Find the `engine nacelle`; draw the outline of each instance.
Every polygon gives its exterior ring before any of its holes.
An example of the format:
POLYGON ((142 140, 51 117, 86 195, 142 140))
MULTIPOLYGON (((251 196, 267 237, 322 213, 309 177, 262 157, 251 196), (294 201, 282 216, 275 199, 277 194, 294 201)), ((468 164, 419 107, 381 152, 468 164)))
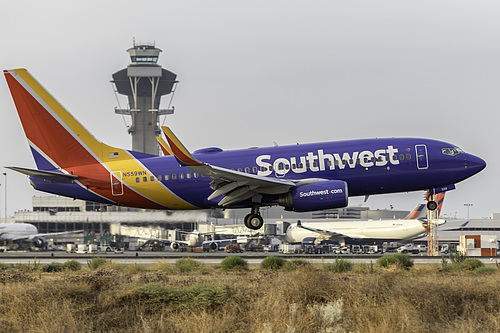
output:
POLYGON ((348 190, 346 182, 338 180, 333 180, 331 181, 323 181, 296 186, 290 192, 279 198, 279 204, 287 210, 298 212, 303 212, 330 209, 346 207, 348 203, 348 190))
POLYGON ((176 250, 180 249, 181 245, 180 244, 176 242, 172 242, 170 245, 170 246, 172 250, 176 250))
POLYGON ((47 247, 48 244, 44 237, 35 237, 33 240, 33 244, 35 247, 43 249, 47 247))

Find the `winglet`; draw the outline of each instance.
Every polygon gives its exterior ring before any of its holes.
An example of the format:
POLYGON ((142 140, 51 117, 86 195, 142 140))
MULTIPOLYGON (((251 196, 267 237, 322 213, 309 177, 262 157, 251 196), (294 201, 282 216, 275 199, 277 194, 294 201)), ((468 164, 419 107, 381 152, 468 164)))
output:
POLYGON ((170 128, 166 126, 162 126, 162 129, 166 136, 166 138, 174 155, 178 161, 182 166, 199 166, 204 165, 191 155, 191 154, 170 129, 170 128))
POLYGON ((156 138, 161 149, 164 155, 165 156, 174 155, 171 149, 168 145, 163 139, 162 137, 156 137, 156 138))

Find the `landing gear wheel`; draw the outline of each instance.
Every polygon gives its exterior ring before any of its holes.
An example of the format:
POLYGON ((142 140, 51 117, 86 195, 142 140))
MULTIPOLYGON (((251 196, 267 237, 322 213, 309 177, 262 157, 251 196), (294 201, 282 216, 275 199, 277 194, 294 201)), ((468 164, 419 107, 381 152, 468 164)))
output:
POLYGON ((261 228, 263 226, 264 222, 262 217, 258 214, 247 214, 244 219, 244 223, 246 227, 253 230, 257 230, 261 228))
POLYGON ((436 202, 434 201, 429 201, 427 204, 427 209, 431 211, 432 211, 436 210, 438 206, 436 202))

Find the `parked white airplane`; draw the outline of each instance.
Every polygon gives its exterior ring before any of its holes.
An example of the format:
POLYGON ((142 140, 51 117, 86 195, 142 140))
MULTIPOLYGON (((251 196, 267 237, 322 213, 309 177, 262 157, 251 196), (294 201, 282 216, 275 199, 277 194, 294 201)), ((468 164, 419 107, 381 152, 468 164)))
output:
MULTIPOLYGON (((205 235, 214 235, 214 232, 201 232, 196 230, 191 232, 187 232, 179 231, 187 234, 184 240, 174 240, 161 238, 147 237, 141 237, 142 239, 146 239, 154 241, 169 243, 172 250, 177 250, 183 247, 189 247, 193 248, 206 246, 212 250, 216 250, 218 246, 216 244, 224 242, 230 243, 229 242, 240 240, 244 238, 213 240, 205 240, 205 235)), ((244 239, 249 239, 251 238, 245 237, 244 239)))
MULTIPOLYGON (((326 240, 334 240, 351 244, 367 244, 380 243, 388 241, 398 241, 409 240, 421 237, 427 232, 427 210, 425 204, 420 204, 404 219, 374 220, 369 220, 365 221, 355 220, 344 221, 338 220, 325 222, 305 221, 299 221, 290 225, 286 230, 286 234, 284 240, 289 243, 301 243, 304 239, 309 237, 316 238, 316 243, 326 240)), ((442 227, 447 221, 443 219, 438 219, 439 230, 447 230, 458 229, 466 225, 468 221, 458 220, 453 222, 452 226, 442 227)), ((438 210, 440 209, 444 198, 444 194, 440 201, 438 210)))
POLYGON ((38 229, 34 225, 25 223, 0 223, 0 240, 7 241, 12 241, 20 247, 18 248, 28 248, 34 246, 40 248, 46 248, 47 244, 46 237, 51 237, 61 235, 69 234, 82 233, 83 230, 72 231, 52 233, 38 233, 38 229))

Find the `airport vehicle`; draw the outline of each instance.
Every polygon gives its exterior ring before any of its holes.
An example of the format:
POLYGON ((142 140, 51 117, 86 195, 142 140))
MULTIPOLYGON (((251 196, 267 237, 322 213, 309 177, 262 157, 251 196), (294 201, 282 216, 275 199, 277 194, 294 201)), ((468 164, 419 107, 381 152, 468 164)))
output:
POLYGON ((240 246, 240 244, 236 243, 237 244, 232 244, 225 246, 225 252, 230 253, 243 253, 243 251, 240 246))
MULTIPOLYGON (((486 164, 482 159, 466 152, 451 143, 421 138, 396 138, 351 140, 225 151, 219 148, 207 148, 190 153, 168 127, 162 127, 173 155, 158 156, 112 147, 97 140, 25 69, 4 70, 5 76, 38 169, 15 167, 9 168, 29 176, 32 186, 38 190, 83 200, 150 209, 187 210, 217 208, 251 208, 243 221, 248 228, 256 230, 263 226, 260 207, 279 205, 290 211, 303 212, 345 207, 348 203, 348 197, 432 189, 432 193, 444 192, 455 188, 456 184, 485 169, 486 164)), ((428 206, 435 210, 435 203, 431 201, 428 206)))
POLYGON ((402 253, 404 254, 409 253, 414 254, 418 254, 421 252, 419 248, 411 243, 409 243, 400 247, 396 250, 398 253, 402 253))
POLYGON ((83 233, 83 230, 72 231, 52 233, 39 233, 37 228, 34 225, 26 223, 0 223, 0 240, 13 242, 17 248, 26 249, 33 247, 44 249, 47 247, 47 242, 45 238, 71 234, 83 233))
MULTIPOLYGON (((290 223, 284 237, 284 241, 295 244, 302 242, 303 239, 309 237, 316 237, 317 241, 326 240, 334 240, 340 243, 351 244, 380 244, 387 242, 401 241, 414 239, 423 236, 427 231, 427 209, 425 204, 420 204, 404 219, 372 220, 346 220, 344 221, 336 219, 323 222, 318 222, 314 220, 306 221, 297 221, 297 223, 290 223)), ((443 219, 438 219, 437 222, 440 230, 450 230, 459 229, 466 225, 469 221, 459 220, 455 220, 446 226, 443 225, 448 222, 443 219)), ((442 206, 444 199, 444 192, 438 196, 438 215, 442 206)))

